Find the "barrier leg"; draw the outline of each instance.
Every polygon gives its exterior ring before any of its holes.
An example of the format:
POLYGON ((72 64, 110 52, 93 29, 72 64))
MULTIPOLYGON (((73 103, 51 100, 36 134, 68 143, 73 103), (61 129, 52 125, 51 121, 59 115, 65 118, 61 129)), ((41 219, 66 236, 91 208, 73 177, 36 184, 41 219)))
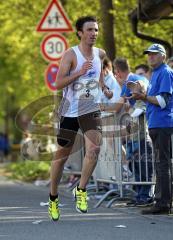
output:
POLYGON ((96 208, 100 206, 105 199, 106 201, 106 198, 110 195, 114 193, 115 194, 119 195, 119 191, 117 190, 112 190, 114 189, 110 190, 103 195, 103 197, 99 200, 97 204, 95 204, 94 208, 96 208))

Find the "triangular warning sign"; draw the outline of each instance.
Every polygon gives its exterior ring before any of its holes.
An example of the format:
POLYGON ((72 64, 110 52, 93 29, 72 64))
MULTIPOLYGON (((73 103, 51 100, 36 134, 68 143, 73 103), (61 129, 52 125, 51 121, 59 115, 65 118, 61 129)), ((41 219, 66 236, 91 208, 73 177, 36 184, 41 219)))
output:
POLYGON ((68 18, 67 17, 65 12, 63 8, 60 3, 59 4, 57 0, 52 0, 48 6, 40 22, 37 27, 37 31, 40 32, 48 32, 55 31, 64 32, 73 31, 73 29, 68 18))

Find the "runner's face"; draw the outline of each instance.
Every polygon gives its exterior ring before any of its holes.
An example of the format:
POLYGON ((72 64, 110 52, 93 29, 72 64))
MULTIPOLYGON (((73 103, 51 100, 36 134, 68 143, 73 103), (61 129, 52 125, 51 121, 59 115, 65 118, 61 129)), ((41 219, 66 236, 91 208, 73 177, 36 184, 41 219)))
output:
POLYGON ((79 31, 79 36, 81 37, 81 41, 83 41, 87 43, 85 44, 93 45, 95 44, 98 34, 98 24, 95 22, 86 22, 85 24, 84 22, 83 29, 82 31, 79 31))

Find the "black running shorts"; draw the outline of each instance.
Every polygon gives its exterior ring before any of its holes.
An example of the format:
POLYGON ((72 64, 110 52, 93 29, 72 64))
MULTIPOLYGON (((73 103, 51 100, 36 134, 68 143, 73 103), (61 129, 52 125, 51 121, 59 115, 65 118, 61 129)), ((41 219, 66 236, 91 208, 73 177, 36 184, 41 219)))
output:
POLYGON ((101 126, 102 126, 101 121, 101 113, 100 111, 96 111, 96 112, 89 113, 78 117, 64 117, 62 116, 60 120, 60 127, 58 131, 57 137, 57 141, 60 146, 65 147, 69 147, 73 145, 75 140, 76 134, 80 128, 83 134, 89 130, 98 130, 100 133, 102 129, 101 126))

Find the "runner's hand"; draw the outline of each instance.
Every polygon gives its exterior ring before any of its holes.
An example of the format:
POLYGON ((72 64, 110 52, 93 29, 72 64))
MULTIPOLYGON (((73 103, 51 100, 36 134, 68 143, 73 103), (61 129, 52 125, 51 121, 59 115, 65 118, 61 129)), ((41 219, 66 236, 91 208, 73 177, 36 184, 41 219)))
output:
POLYGON ((86 74, 87 71, 92 68, 92 61, 86 61, 82 66, 80 70, 80 75, 82 75, 86 74))

